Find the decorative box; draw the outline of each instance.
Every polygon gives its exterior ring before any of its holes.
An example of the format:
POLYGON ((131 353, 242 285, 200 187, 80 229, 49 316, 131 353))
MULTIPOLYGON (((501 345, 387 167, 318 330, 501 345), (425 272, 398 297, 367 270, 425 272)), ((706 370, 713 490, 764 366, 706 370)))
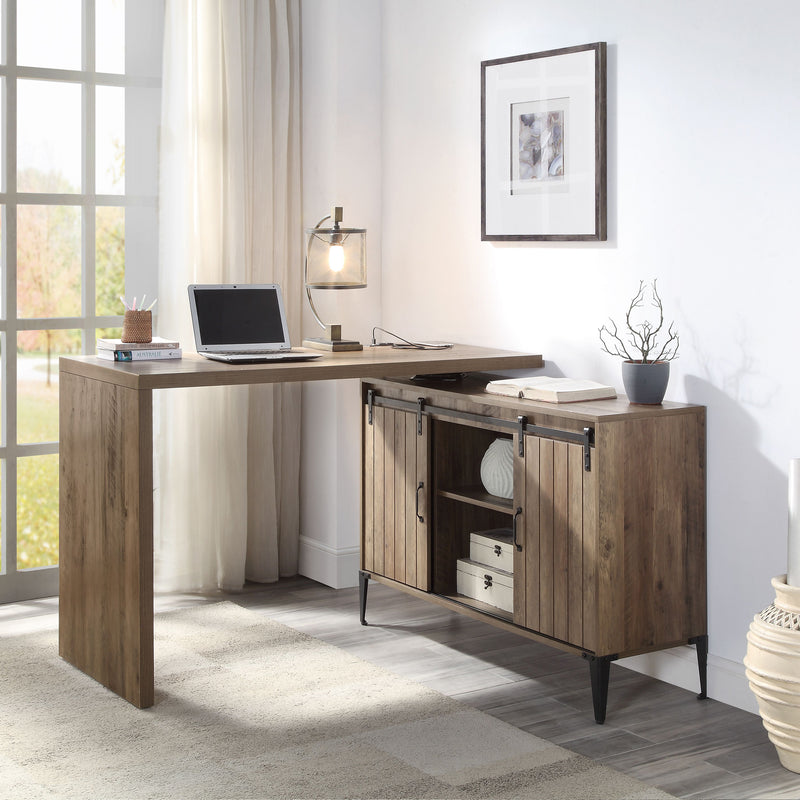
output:
POLYGON ((457 564, 457 589, 458 593, 483 602, 509 612, 513 612, 513 575, 506 571, 490 567, 470 559, 458 559, 457 564))
POLYGON ((510 528, 501 528, 478 532, 470 533, 470 547, 469 554, 470 560, 484 564, 494 569, 499 569, 509 573, 513 573, 513 554, 512 533, 510 528))

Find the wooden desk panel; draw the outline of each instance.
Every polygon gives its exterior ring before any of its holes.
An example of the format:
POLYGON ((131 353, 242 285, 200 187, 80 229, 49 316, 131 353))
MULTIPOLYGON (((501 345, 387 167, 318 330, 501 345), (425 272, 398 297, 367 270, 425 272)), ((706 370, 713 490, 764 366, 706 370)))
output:
POLYGON ((326 353, 317 361, 262 365, 227 365, 190 354, 180 360, 118 364, 89 356, 60 358, 60 512, 59 532, 60 562, 59 651, 62 657, 139 708, 149 707, 154 703, 153 612, 153 498, 152 390, 182 387, 249 384, 531 368, 542 366, 541 356, 459 345, 445 351, 425 351, 376 348, 354 353, 326 353))
POLYGON ((59 653, 65 659, 138 707, 147 707, 153 704, 153 547, 152 392, 135 390, 62 372, 60 382, 59 619, 59 653))
POLYGON ((194 354, 184 355, 183 359, 126 363, 109 362, 93 356, 60 358, 60 370, 136 389, 152 389, 308 381, 359 378, 398 377, 458 372, 480 372, 542 367, 542 356, 457 344, 448 350, 430 351, 376 347, 354 352, 325 353, 317 360, 306 362, 231 365, 210 360, 194 354))

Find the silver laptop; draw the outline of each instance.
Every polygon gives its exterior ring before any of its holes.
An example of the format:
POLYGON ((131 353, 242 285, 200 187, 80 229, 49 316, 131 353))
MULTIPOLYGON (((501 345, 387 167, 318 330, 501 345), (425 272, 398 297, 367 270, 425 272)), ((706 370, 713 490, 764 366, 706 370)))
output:
POLYGON ((273 284, 239 284, 205 285, 194 284, 188 287, 194 333, 197 352, 207 358, 230 363, 268 363, 276 361, 302 361, 320 357, 321 353, 291 347, 280 286, 273 284))

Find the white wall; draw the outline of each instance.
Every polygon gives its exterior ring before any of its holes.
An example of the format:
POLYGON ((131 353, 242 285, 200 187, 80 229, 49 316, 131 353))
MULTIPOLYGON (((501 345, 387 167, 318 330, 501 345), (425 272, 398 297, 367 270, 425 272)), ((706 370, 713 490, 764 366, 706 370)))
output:
MULTIPOLYGON (((381 214, 381 6, 373 0, 302 0, 303 141, 303 226, 312 227, 336 205, 343 206, 345 226, 367 228, 367 288, 353 291, 316 291, 313 298, 316 307, 324 321, 343 324, 343 337, 369 342, 372 326, 380 324, 382 219, 381 214)), ((360 522, 360 390, 358 380, 306 384, 303 388, 300 573, 337 588, 357 583, 360 522)), ((320 336, 321 330, 304 303, 303 336, 320 336)))
MULTIPOLYGON (((798 384, 795 325, 798 289, 797 244, 800 120, 800 53, 795 42, 800 10, 794 0, 767 0, 757 8, 740 0, 671 0, 667 3, 643 3, 638 0, 564 0, 556 4, 536 0, 354 0, 338 3, 340 26, 357 26, 381 12, 381 120, 374 120, 374 96, 362 124, 376 123, 370 137, 381 139, 380 219, 381 314, 385 327, 414 337, 449 339, 543 353, 549 370, 611 382, 622 390, 618 362, 600 351, 596 330, 609 315, 621 316, 640 279, 658 278, 662 296, 681 333, 681 358, 673 363, 668 399, 708 405, 708 554, 711 696, 754 710, 740 662, 746 648, 745 635, 752 616, 772 600, 770 578, 786 570, 787 471, 789 458, 800 456, 800 433, 795 412, 798 384), (480 61, 596 41, 608 42, 608 116, 609 240, 605 243, 484 243, 480 241, 480 61)), ((695 689, 697 668, 688 647, 631 661, 631 666, 695 689)), ((375 69, 374 43, 338 51, 338 75, 375 69)), ((362 170, 361 156, 344 141, 333 143, 347 172, 362 170)), ((306 83, 313 82, 321 65, 304 63, 306 83)), ((308 148, 318 144, 320 131, 304 127, 308 148)), ((362 175, 367 198, 375 197, 375 180, 362 175)), ((307 11, 321 3, 304 1, 304 25, 315 27, 307 11)))

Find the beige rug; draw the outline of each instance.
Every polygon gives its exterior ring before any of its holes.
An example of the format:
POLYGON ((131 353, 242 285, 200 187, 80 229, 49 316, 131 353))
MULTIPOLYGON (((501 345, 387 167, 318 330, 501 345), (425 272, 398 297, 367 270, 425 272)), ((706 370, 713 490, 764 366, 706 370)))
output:
POLYGON ((234 604, 226 602, 156 616, 156 705, 139 711, 60 659, 55 632, 8 636, 0 628, 0 798, 91 798, 95 800, 137 798, 430 798, 669 798, 662 792, 545 741, 234 604))

